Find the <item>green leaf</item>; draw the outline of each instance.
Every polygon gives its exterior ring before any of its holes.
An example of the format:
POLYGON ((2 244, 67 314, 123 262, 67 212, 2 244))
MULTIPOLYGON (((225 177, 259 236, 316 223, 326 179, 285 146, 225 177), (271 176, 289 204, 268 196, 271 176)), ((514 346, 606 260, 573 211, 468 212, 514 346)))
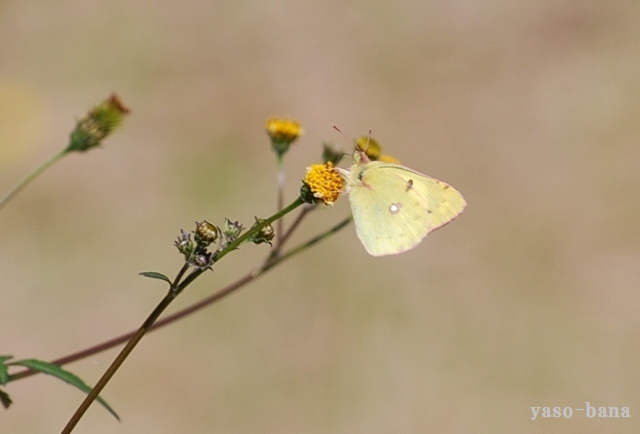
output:
POLYGON ((5 409, 8 409, 9 407, 12 403, 12 401, 7 393, 0 389, 0 401, 5 409))
POLYGON ((140 272, 139 275, 150 278, 162 280, 166 282, 171 286, 172 284, 171 280, 166 276, 160 273, 156 272, 140 272))
MULTIPOLYGON (((78 377, 70 372, 63 369, 58 365, 34 359, 26 359, 9 363, 12 365, 19 365, 40 372, 54 376, 74 386, 88 394, 93 390, 78 377)), ((102 405, 119 421, 120 419, 116 412, 99 396, 95 399, 102 405)))
POLYGON ((10 359, 14 356, 4 355, 0 357, 0 383, 1 385, 5 385, 7 383, 8 379, 8 374, 7 365, 3 362, 10 359))

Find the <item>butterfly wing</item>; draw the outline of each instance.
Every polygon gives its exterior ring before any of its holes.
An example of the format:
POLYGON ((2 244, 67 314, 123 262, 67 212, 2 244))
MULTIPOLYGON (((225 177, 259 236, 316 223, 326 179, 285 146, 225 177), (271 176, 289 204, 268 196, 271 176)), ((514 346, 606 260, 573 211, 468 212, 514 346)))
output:
POLYGON ((421 242, 428 233, 444 225, 461 213, 466 204, 461 194, 447 184, 400 165, 375 161, 353 165, 347 186, 357 234, 368 253, 374 256, 381 256, 400 253, 411 249, 421 242))
POLYGON ((418 195, 423 199, 429 217, 430 227, 429 232, 439 228, 450 222, 463 212, 466 206, 466 202, 462 195, 454 188, 442 181, 432 178, 408 168, 402 167, 403 170, 398 173, 398 175, 408 180, 412 180, 413 187, 418 195))

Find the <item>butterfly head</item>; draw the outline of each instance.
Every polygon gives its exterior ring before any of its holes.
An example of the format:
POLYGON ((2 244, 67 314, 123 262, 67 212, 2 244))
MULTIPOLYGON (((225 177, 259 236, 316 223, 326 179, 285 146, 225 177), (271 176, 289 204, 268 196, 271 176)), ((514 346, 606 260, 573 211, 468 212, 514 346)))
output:
POLYGON ((356 148, 353 157, 354 164, 357 165, 365 164, 371 161, 371 160, 365 151, 361 150, 358 148, 356 148))

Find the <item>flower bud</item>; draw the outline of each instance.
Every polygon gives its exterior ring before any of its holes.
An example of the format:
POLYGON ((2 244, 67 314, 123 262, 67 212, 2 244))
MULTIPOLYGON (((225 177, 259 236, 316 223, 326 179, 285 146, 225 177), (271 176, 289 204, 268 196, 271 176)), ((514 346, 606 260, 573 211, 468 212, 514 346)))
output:
POLYGON ((343 151, 336 144, 332 143, 323 143, 323 148, 322 159, 324 163, 331 162, 335 167, 343 157, 345 155, 343 151))
MULTIPOLYGON (((264 226, 255 234, 251 237, 251 241, 256 244, 267 243, 271 244, 270 240, 271 241, 274 237, 275 233, 274 229, 271 224, 269 224, 264 226)), ((261 224, 265 220, 255 217, 256 225, 261 224)))
POLYGON ((229 219, 225 219, 225 222, 222 231, 226 244, 234 242, 239 236, 243 229, 242 225, 237 221, 232 223, 229 219))
POLYGON ((361 136, 356 139, 355 142, 357 149, 364 152, 370 160, 378 160, 381 154, 381 147, 377 141, 370 137, 366 136, 361 136))
POLYGON ((187 233, 183 230, 181 230, 181 234, 174 243, 174 244, 181 254, 184 254, 185 260, 189 260, 189 259, 194 251, 194 245, 190 238, 190 234, 187 233))
POLYGON ((202 222, 196 222, 196 230, 194 231, 195 237, 195 241, 200 245, 207 246, 212 243, 216 241, 219 237, 220 233, 220 229, 206 220, 202 222))
POLYGON ((65 152, 78 151, 85 151, 93 147, 100 145, 101 141, 109 135, 114 129, 120 125, 125 116, 130 110, 123 103, 116 94, 112 94, 108 99, 94 107, 85 117, 78 121, 75 128, 70 137, 70 142, 65 152))

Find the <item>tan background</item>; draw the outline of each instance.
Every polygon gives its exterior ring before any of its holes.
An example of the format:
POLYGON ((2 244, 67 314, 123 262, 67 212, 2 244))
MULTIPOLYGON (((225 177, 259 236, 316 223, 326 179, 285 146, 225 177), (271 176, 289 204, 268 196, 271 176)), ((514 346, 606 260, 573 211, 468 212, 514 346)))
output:
MULTIPOLYGON (((322 140, 350 144, 331 129, 333 122, 354 138, 370 129, 386 150, 414 168, 453 184, 470 203, 464 216, 409 253, 381 260, 367 256, 351 226, 221 303, 146 338, 103 393, 123 418, 120 424, 95 404, 78 426, 77 433, 567 433, 638 433, 640 418, 640 6, 637 1, 402 1, 390 2, 278 2, 6 1, 0 4, 0 192, 5 192, 27 172, 64 146, 75 119, 114 90, 133 110, 124 128, 97 150, 63 159, 0 212, 0 353, 51 360, 137 327, 166 291, 162 284, 136 276, 139 271, 158 270, 174 276, 181 263, 172 243, 180 228, 191 229, 196 218, 221 223, 225 216, 250 224, 254 215, 269 216, 275 209, 275 163, 264 130, 265 119, 276 114, 299 118, 307 132, 287 156, 288 200, 294 198, 306 165, 318 162, 322 140), (631 419, 595 420, 577 413, 570 419, 531 420, 531 405, 583 408, 585 404, 630 407, 631 419)), ((15 405, 0 416, 1 433, 58 433, 84 396, 53 378, 37 376, 7 385, 15 405)), ((245 246, 188 289, 172 310, 206 296, 251 268, 269 250, 266 246, 245 246)), ((347 216, 348 202, 344 200, 311 216, 295 238, 299 242, 347 216)), ((67 367, 94 384, 116 353, 112 350, 67 367)))

